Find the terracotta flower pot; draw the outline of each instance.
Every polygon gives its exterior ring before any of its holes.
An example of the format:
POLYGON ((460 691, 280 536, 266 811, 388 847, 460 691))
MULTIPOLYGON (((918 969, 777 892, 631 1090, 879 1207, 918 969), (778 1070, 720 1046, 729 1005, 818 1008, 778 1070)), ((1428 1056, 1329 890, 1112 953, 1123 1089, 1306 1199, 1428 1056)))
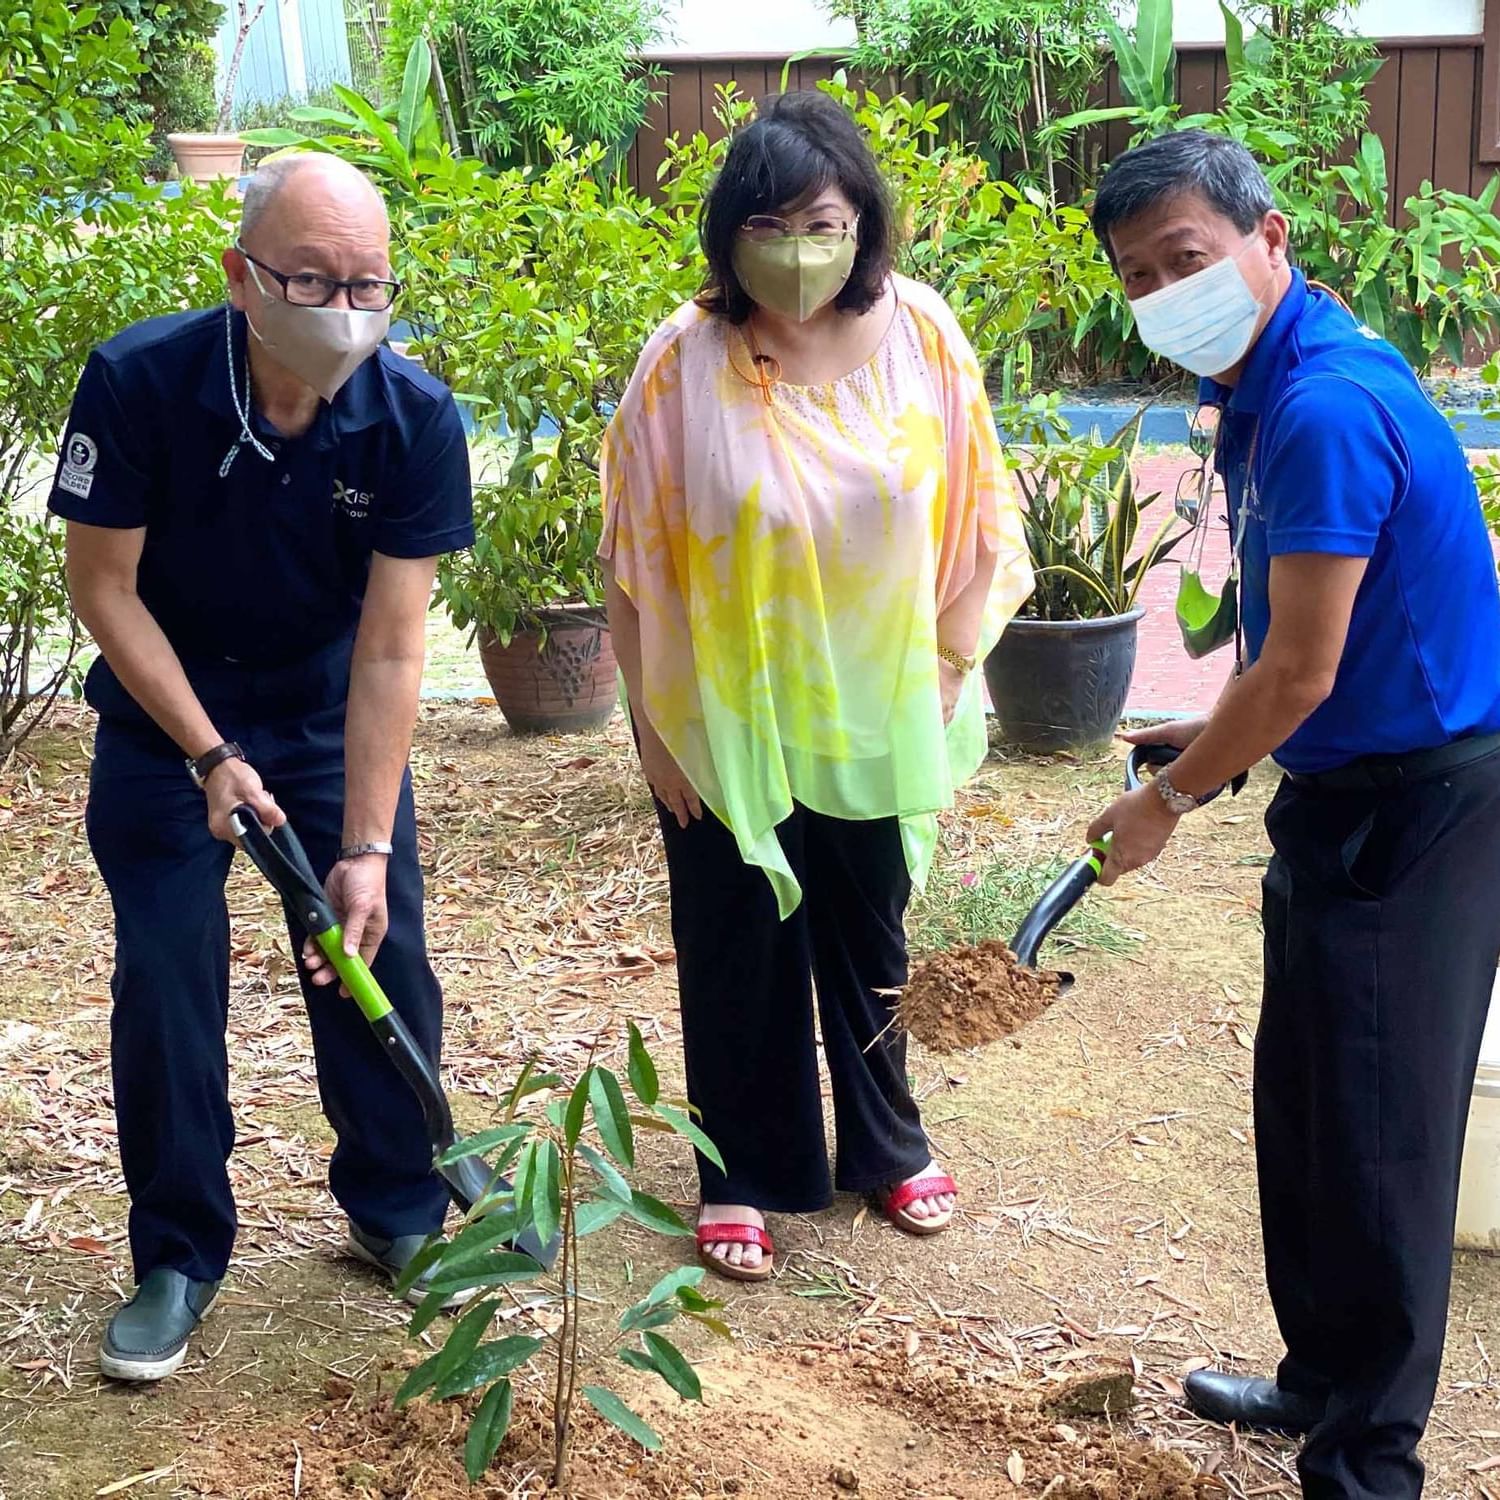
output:
POLYGON ((171 133, 166 137, 182 178, 201 182, 222 178, 238 178, 242 173, 246 145, 238 135, 210 133, 171 133))
POLYGON ((519 734, 598 731, 613 716, 618 700, 617 666, 609 632, 601 611, 584 609, 548 611, 541 631, 519 631, 503 646, 493 634, 481 631, 478 641, 482 666, 501 711, 513 731, 519 734))

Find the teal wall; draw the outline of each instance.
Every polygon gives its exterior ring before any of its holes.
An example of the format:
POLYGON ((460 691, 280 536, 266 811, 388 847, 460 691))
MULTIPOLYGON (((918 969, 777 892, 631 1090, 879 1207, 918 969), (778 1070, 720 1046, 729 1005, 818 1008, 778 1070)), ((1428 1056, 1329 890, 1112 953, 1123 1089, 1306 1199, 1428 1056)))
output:
MULTIPOLYGON (((348 84, 352 79, 343 0, 290 0, 270 0, 248 36, 236 89, 236 108, 298 96, 336 82, 348 84), (297 78, 296 43, 300 41, 302 79, 297 78)), ((221 81, 233 52, 236 36, 235 4, 231 1, 216 41, 221 81)))

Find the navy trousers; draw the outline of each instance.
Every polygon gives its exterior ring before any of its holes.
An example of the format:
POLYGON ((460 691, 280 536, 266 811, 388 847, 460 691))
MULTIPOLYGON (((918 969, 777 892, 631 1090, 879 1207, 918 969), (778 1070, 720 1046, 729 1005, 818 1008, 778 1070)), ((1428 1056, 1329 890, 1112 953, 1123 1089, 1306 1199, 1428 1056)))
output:
MULTIPOLYGON (((207 1282, 224 1276, 236 1233, 236 1214, 226 1166, 236 1135, 228 1098, 227 1023, 230 931, 223 888, 234 850, 208 832, 204 797, 188 780, 181 751, 151 723, 101 662, 89 676, 88 698, 100 712, 87 813, 89 842, 113 903, 116 927, 112 1023, 113 1080, 121 1162, 131 1202, 129 1232, 136 1279, 161 1266, 207 1282)), ((323 1108, 338 1137, 328 1179, 336 1200, 358 1226, 381 1237, 433 1231, 443 1220, 448 1195, 434 1172, 419 1106, 352 1001, 309 983, 299 960, 304 934, 288 914, 288 935, 298 962, 313 1040, 323 1108)), ((219 732, 239 743, 298 834, 320 876, 332 868, 342 836, 344 789, 343 733, 350 651, 346 643, 291 666, 262 670, 224 662, 188 672, 219 732)), ((421 1046, 437 1062, 441 1033, 441 991, 426 956, 422 919, 423 892, 409 774, 402 787, 387 875, 389 928, 372 970, 421 1046)))
POLYGON ((1383 792, 1323 791, 1285 782, 1266 815, 1275 854, 1264 883, 1265 979, 1255 1056, 1254 1103, 1261 1210, 1269 1291, 1288 1351, 1278 1375, 1281 1385, 1327 1402, 1325 1419, 1310 1433, 1298 1463, 1308 1500, 1417 1500, 1424 1470, 1416 1452, 1435 1394, 1445 1336, 1459 1170, 1473 1080, 1500 947, 1500 754, 1437 776, 1383 792))

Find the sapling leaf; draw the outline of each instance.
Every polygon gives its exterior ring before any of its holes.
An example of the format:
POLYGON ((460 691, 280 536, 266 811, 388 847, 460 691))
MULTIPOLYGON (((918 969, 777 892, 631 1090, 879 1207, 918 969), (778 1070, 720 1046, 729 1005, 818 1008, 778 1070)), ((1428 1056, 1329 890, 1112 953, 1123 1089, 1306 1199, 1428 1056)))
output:
POLYGON ((437 1399, 446 1399, 473 1391, 524 1364, 545 1343, 544 1339, 513 1335, 480 1346, 465 1360, 456 1366, 437 1383, 434 1394, 437 1399))
POLYGON ((634 1142, 630 1115, 617 1079, 608 1069, 595 1068, 590 1081, 590 1098, 600 1137, 610 1155, 625 1168, 634 1168, 634 1142))
POLYGON ((614 1199, 592 1200, 580 1205, 574 1211, 575 1232, 580 1239, 605 1228, 625 1213, 625 1206, 614 1199))
POLYGON ((683 1266, 674 1269, 661 1278, 652 1288, 645 1300, 645 1305, 654 1306, 676 1296, 680 1297, 696 1288, 704 1279, 707 1273, 703 1266, 683 1266))
POLYGON ((661 1233, 680 1236, 691 1236, 694 1232, 673 1209, 651 1196, 639 1191, 634 1191, 628 1211, 632 1217, 645 1226, 661 1233))
POLYGON ((436 1263, 448 1246, 442 1238, 435 1235, 429 1241, 417 1254, 402 1272, 394 1285, 394 1291, 397 1296, 404 1297, 422 1274, 431 1266, 436 1263))
MULTIPOLYGON (((452 1328, 442 1348, 410 1374, 396 1395, 395 1404, 399 1406, 441 1381, 446 1375, 470 1356, 479 1343, 492 1320, 496 1305, 492 1299, 484 1299, 467 1311, 452 1328)), ((437 1301, 440 1307, 443 1298, 429 1296, 427 1302, 437 1301)))
POLYGON ((566 1145, 571 1152, 577 1145, 585 1122, 589 1096, 590 1083, 594 1069, 586 1069, 571 1093, 563 1126, 566 1145))
POLYGON ((514 1394, 510 1379, 503 1379, 487 1392, 471 1423, 464 1451, 465 1470, 471 1484, 477 1484, 493 1461, 505 1437, 512 1415, 514 1394))
POLYGON ((410 1371, 392 1400, 395 1408, 400 1408, 432 1386, 438 1377, 438 1367, 443 1358, 444 1350, 439 1350, 410 1371))
POLYGON ((600 1415, 649 1451, 660 1451, 662 1439, 615 1394, 606 1388, 595 1386, 583 1387, 582 1394, 600 1415))
POLYGON ((497 1146, 507 1145, 516 1140, 524 1138, 532 1129, 530 1124, 518 1123, 487 1130, 458 1141, 437 1157, 435 1164, 439 1166, 450 1165, 468 1157, 486 1154, 497 1146))
POLYGON ((656 1105, 660 1093, 657 1071, 645 1045, 642 1035, 634 1022, 629 1022, 628 1074, 633 1091, 642 1104, 648 1109, 656 1105))
POLYGON ((678 1395, 686 1400, 702 1401, 701 1382, 695 1370, 674 1344, 660 1335, 652 1332, 645 1332, 643 1337, 655 1370, 678 1395))
POLYGON ((675 1132, 689 1140, 700 1153, 723 1172, 725 1168, 722 1157, 718 1149, 704 1132, 688 1116, 665 1104, 659 1104, 655 1112, 670 1125, 675 1132))
POLYGON ((605 1156, 587 1144, 580 1144, 578 1148, 579 1154, 596 1174, 605 1193, 627 1207, 632 1202, 632 1190, 623 1176, 605 1156))
POLYGON ((549 1139, 538 1144, 537 1163, 531 1179, 529 1199, 523 1212, 529 1217, 539 1239, 545 1245, 556 1233, 561 1221, 561 1159, 556 1143, 549 1139))

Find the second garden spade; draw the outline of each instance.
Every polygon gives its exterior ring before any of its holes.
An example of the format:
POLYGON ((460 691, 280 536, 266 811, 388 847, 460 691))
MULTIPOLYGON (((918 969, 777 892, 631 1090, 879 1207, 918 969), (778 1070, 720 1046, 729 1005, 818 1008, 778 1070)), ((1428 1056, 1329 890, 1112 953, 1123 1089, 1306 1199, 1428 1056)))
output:
MULTIPOLYGON (((1035 968, 1042 942, 1097 881, 1108 853, 1108 837, 1094 844, 1050 885, 1025 918, 1010 945, 1019 962, 1026 967, 1035 968)), ((1156 768, 1170 765, 1181 753, 1174 748, 1164 745, 1134 746, 1127 760, 1125 778, 1126 790, 1138 789, 1156 768)), ((1059 993, 1072 987, 1073 975, 1059 972, 1059 993)), ((1242 774, 1231 783, 1231 791, 1237 795, 1248 779, 1242 774)), ((1220 794, 1216 790, 1208 800, 1220 794)))
MULTIPOLYGON (((443 1159, 456 1140, 450 1107, 436 1072, 361 956, 344 953, 342 928, 302 846, 288 823, 268 833, 249 807, 241 805, 231 813, 231 825, 241 848, 274 888, 326 957, 402 1077, 420 1102, 437 1173, 442 1177, 455 1204, 466 1213, 510 1189, 510 1184, 476 1155, 449 1162, 443 1159)), ((512 1247, 550 1268, 557 1255, 558 1241, 544 1246, 531 1234, 522 1234, 512 1247)))

